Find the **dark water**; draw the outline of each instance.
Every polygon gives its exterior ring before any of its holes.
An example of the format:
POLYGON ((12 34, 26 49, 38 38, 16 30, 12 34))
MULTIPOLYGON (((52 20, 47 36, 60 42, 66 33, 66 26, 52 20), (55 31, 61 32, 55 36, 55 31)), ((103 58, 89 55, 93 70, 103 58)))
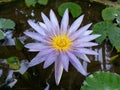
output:
MULTIPOLYGON (((81 5, 83 12, 84 15, 85 13, 85 17, 82 25, 84 25, 92 22, 93 24, 102 20, 100 11, 101 12, 105 7, 105 6, 95 3, 91 3, 86 0, 49 0, 49 2, 47 6, 36 5, 36 7, 29 7, 31 8, 26 7, 26 6, 23 0, 17 0, 14 2, 2 4, 0 6, 0 18, 4 18, 13 19, 11 20, 15 21, 16 25, 15 29, 13 33, 13 37, 19 37, 24 35, 23 32, 25 30, 31 27, 27 24, 27 20, 30 19, 40 20, 41 21, 40 13, 43 12, 48 15, 51 8, 52 10, 53 8, 60 21, 61 17, 58 14, 57 10, 59 5, 63 3, 64 2, 71 1, 81 5)), ((54 67, 53 65, 46 69, 43 69, 43 63, 31 68, 23 75, 18 74, 20 73, 15 73, 15 77, 19 80, 18 81, 15 86, 11 89, 7 87, 4 87, 0 88, 0 90, 44 90, 47 85, 46 82, 48 82, 50 87, 50 90, 80 90, 80 88, 82 84, 85 79, 85 77, 80 74, 72 65, 70 65, 69 70, 69 72, 65 72, 64 70, 59 86, 56 86, 54 77, 54 73, 53 69, 54 67)), ((87 69, 89 73, 93 73, 93 72, 101 70, 108 71, 116 72, 116 73, 120 74, 120 57, 119 57, 111 64, 109 64, 109 58, 117 54, 120 55, 116 51, 110 44, 108 40, 106 40, 100 45, 94 48, 99 54, 98 56, 92 57, 94 56, 89 56, 90 60, 91 58, 91 63, 89 63, 87 69)), ((11 56, 18 56, 20 60, 25 59, 31 60, 36 54, 37 53, 29 53, 25 48, 21 51, 17 50, 16 49, 14 46, 1 46, 0 49, 0 59, 7 58, 11 56)), ((0 80, 0 82, 3 82, 7 74, 8 70, 7 71, 8 66, 0 65, 0 69, 1 67, 4 71, 4 75, 0 80)), ((71 22, 75 20, 71 17, 70 16, 71 22)))

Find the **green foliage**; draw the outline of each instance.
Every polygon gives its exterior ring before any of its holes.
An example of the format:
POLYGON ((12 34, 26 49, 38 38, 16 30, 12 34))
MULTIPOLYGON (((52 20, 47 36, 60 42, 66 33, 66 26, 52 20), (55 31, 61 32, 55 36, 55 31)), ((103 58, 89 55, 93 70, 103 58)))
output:
POLYGON ((47 5, 48 1, 49 0, 25 0, 25 2, 28 7, 32 6, 35 7, 36 3, 40 4, 41 5, 47 5))
POLYGON ((3 31, 1 29, 0 31, 0 40, 5 38, 5 35, 3 31))
POLYGON ((117 50, 118 51, 120 51, 120 39, 119 41, 120 37, 120 28, 111 23, 106 21, 102 21, 102 22, 97 23, 92 27, 94 35, 95 34, 99 34, 102 36, 98 38, 95 40, 99 43, 102 43, 106 38, 107 36, 109 38, 110 42, 117 50))
POLYGON ((106 21, 112 21, 116 18, 119 22, 120 20, 120 8, 114 7, 109 7, 104 9, 103 8, 102 15, 103 19, 106 21))
POLYGON ((20 40, 15 38, 14 41, 15 39, 15 46, 17 50, 21 50, 25 47, 24 46, 20 40))
POLYGON ((83 83, 83 87, 82 85, 81 90, 120 90, 120 76, 118 74, 107 72, 97 72, 87 77, 85 81, 83 83))
POLYGON ((34 7, 37 2, 37 0, 25 0, 25 2, 28 7, 33 6, 34 7))
POLYGON ((42 5, 47 5, 48 1, 49 0, 38 0, 38 3, 42 5))
POLYGON ((13 69, 19 69, 20 67, 20 65, 18 57, 14 56, 13 57, 9 57, 7 60, 7 64, 8 63, 10 68, 13 69))
POLYGON ((120 5, 120 0, 118 0, 117 1, 120 5))
POLYGON ((63 16, 64 12, 65 12, 66 8, 68 8, 73 17, 74 18, 78 17, 82 12, 81 6, 72 2, 67 2, 62 4, 61 4, 58 9, 59 15, 63 16))
POLYGON ((7 19, 1 18, 0 21, 0 29, 14 29, 15 25, 14 21, 13 21, 9 19, 7 19))

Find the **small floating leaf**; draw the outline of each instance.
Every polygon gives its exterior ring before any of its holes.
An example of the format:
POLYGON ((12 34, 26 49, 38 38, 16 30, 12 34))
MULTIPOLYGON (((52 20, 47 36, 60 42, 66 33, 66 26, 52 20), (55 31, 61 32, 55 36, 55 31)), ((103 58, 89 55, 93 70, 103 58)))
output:
POLYGON ((120 23, 120 8, 116 7, 110 7, 103 9, 102 14, 103 19, 107 21, 112 21, 116 18, 120 23))
POLYGON ((68 8, 73 17, 74 18, 78 17, 82 12, 82 10, 80 6, 80 5, 77 4, 72 2, 68 2, 61 4, 58 9, 59 15, 63 16, 63 14, 66 9, 67 8, 68 8))
POLYGON ((19 69, 20 67, 20 65, 18 57, 14 56, 13 57, 9 57, 7 60, 7 62, 9 65, 11 69, 19 69))
POLYGON ((98 38, 95 40, 99 43, 102 43, 106 37, 108 37, 110 41, 110 42, 112 45, 112 46, 116 48, 119 53, 120 49, 120 39, 119 41, 120 37, 120 28, 117 27, 113 24, 109 22, 103 21, 98 23, 97 23, 93 26, 92 30, 93 28, 93 33, 95 34, 99 34, 102 36, 98 38))
POLYGON ((9 19, 5 19, 1 18, 0 21, 0 29, 14 29, 15 25, 14 21, 13 21, 9 19))
POLYGON ((49 0, 38 0, 38 3, 42 5, 47 5, 48 1, 49 0))
POLYGON ((25 2, 28 7, 33 6, 34 7, 37 2, 37 0, 25 0, 25 2))
POLYGON ((119 90, 120 88, 120 84, 119 86, 120 82, 120 76, 118 74, 107 72, 97 72, 87 77, 85 81, 83 83, 83 87, 82 85, 81 90, 119 90))
POLYGON ((5 35, 3 31, 1 29, 0 31, 0 40, 5 38, 5 35))

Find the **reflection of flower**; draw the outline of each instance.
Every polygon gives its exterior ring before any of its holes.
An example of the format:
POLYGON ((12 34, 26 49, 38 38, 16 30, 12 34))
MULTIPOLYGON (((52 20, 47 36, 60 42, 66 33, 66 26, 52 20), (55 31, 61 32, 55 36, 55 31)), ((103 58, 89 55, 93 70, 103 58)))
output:
POLYGON ((84 16, 83 15, 81 16, 75 21, 73 23, 69 28, 69 24, 68 26, 69 20, 68 9, 66 9, 61 22, 61 26, 60 27, 57 19, 53 11, 51 9, 50 14, 50 19, 48 19, 42 12, 41 15, 44 22, 44 23, 41 22, 35 23, 31 20, 27 20, 30 25, 36 32, 26 31, 27 32, 23 32, 28 36, 36 40, 37 40, 37 42, 26 44, 25 47, 29 49, 29 51, 35 52, 39 52, 36 57, 32 59, 33 60, 29 63, 29 67, 31 67, 40 63, 44 61, 44 68, 46 68, 55 62, 55 79, 57 86, 59 83, 62 75, 63 69, 64 68, 67 72, 68 70, 69 62, 81 73, 84 75, 87 75, 86 71, 84 70, 82 65, 77 57, 78 57, 88 62, 89 62, 89 60, 86 55, 87 54, 94 55, 98 54, 96 52, 86 48, 89 47, 96 46, 97 44, 90 41, 95 39, 101 35, 90 35, 92 32, 92 30, 86 30, 92 25, 90 24, 89 24, 79 29, 78 29, 82 21, 84 16))

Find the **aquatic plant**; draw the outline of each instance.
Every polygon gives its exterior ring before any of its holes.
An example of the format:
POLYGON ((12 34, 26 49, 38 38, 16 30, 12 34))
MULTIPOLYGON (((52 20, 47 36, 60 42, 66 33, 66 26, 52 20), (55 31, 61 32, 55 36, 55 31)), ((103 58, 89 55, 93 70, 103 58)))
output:
POLYGON ((92 31, 87 29, 91 26, 91 23, 84 26, 80 28, 79 27, 82 22, 84 15, 80 16, 77 20, 76 19, 70 27, 69 24, 69 20, 68 9, 65 10, 61 23, 60 27, 59 24, 55 14, 54 14, 53 10, 50 10, 50 19, 43 13, 41 13, 42 18, 44 22, 45 23, 39 22, 36 23, 32 20, 28 20, 29 25, 36 31, 34 32, 28 30, 24 32, 25 34, 35 40, 36 40, 35 42, 26 44, 25 47, 29 49, 29 51, 34 52, 39 52, 31 61, 29 64, 29 67, 31 67, 43 62, 44 62, 44 68, 46 68, 55 62, 55 79, 57 86, 59 83, 63 72, 63 68, 66 70, 64 71, 68 71, 69 63, 70 62, 81 74, 86 75, 87 75, 87 73, 84 69, 82 65, 77 57, 81 58, 82 59, 87 62, 91 62, 90 61, 86 55, 87 54, 92 55, 96 55, 98 54, 94 51, 90 49, 87 49, 93 46, 97 46, 99 44, 91 42, 93 40, 101 36, 97 34, 95 34, 91 35, 92 31))

